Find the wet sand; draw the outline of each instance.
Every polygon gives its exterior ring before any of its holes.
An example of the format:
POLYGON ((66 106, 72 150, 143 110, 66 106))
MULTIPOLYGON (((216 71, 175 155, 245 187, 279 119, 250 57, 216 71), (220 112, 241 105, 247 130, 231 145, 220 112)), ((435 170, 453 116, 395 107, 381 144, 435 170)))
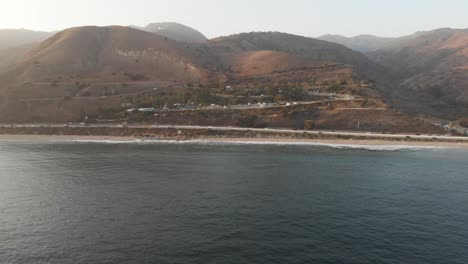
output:
POLYGON ((461 143, 453 142, 430 142, 408 141, 386 140, 369 140, 365 139, 361 140, 353 139, 302 139, 277 137, 263 138, 244 138, 214 137, 203 137, 185 140, 183 139, 167 139, 161 140, 154 138, 126 137, 108 136, 91 136, 47 135, 0 135, 0 142, 32 142, 36 141, 55 142, 71 142, 75 141, 80 142, 126 143, 139 142, 154 142, 207 143, 224 143, 247 144, 277 144, 300 145, 319 145, 352 146, 369 146, 420 147, 462 148, 468 148, 468 142, 461 143))

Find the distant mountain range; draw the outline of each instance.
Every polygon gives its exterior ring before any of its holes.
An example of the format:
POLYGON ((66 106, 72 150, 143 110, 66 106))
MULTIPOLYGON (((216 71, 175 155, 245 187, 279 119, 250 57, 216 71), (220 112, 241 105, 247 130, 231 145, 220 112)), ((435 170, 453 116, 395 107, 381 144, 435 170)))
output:
POLYGON ((339 35, 325 35, 318 38, 322 40, 337 43, 346 46, 354 50, 365 53, 375 51, 383 48, 397 41, 397 38, 388 38, 380 37, 369 35, 361 35, 353 37, 347 37, 339 35))
MULTIPOLYGON (((20 97, 26 94, 37 95, 58 94, 56 83, 106 83, 120 85, 129 82, 169 82, 177 84, 218 84, 239 83, 243 85, 307 83, 320 84, 339 80, 344 83, 348 80, 360 80, 375 83, 382 97, 390 100, 395 107, 407 111, 446 117, 460 117, 468 114, 468 30, 444 29, 422 32, 400 38, 382 38, 365 35, 350 38, 328 35, 316 39, 276 32, 245 33, 209 40, 197 30, 177 23, 154 23, 144 27, 125 27, 121 26, 101 27, 78 27, 55 33, 20 30, 0 30, 0 92, 11 97, 20 97), (41 84, 39 89, 33 84, 41 84)), ((78 95, 85 92, 77 90, 78 95)))
POLYGON ((199 43, 206 43, 208 40, 203 34, 198 31, 194 29, 178 23, 168 22, 163 22, 161 23, 153 23, 149 24, 145 27, 130 26, 131 27, 145 31, 153 33, 169 38, 173 40, 184 42, 199 43))
POLYGON ((340 44, 357 51, 364 53, 368 53, 387 48, 388 47, 400 45, 404 45, 404 42, 418 37, 427 34, 431 34, 431 31, 420 31, 408 36, 398 37, 393 38, 389 37, 381 37, 370 35, 360 35, 353 37, 347 37, 339 35, 324 35, 317 38, 319 39, 340 44))
POLYGON ((33 43, 38 43, 48 38, 54 34, 54 32, 35 31, 24 29, 0 29, 0 50, 16 47, 33 43))
POLYGON ((30 50, 35 45, 36 45, 50 37, 55 33, 53 32, 34 31, 23 29, 0 29, 0 73, 8 68, 8 66, 12 64, 30 50))
MULTIPOLYGON (((144 31, 150 32, 159 35, 166 37, 170 39, 182 42, 204 43, 209 40, 201 33, 194 29, 178 23, 166 22, 161 23, 151 23, 144 27, 130 26, 130 27, 144 31)), ((0 50, 4 50, 10 48, 14 48, 19 46, 28 45, 41 42, 54 35, 58 31, 51 32, 27 30, 28 29, 0 29, 0 50)))

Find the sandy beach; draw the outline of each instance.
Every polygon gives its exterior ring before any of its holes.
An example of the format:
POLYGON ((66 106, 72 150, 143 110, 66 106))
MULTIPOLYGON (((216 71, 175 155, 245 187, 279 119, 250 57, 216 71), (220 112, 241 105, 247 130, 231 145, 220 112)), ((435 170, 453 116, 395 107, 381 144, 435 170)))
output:
POLYGON ((107 136, 86 136, 64 135, 0 135, 0 141, 6 142, 17 141, 104 141, 119 141, 123 142, 130 141, 134 141, 138 139, 134 137, 129 137, 107 136))
POLYGON ((371 146, 416 147, 464 148, 468 148, 468 142, 464 143, 448 142, 429 142, 407 141, 383 140, 368 140, 346 139, 302 139, 274 137, 268 138, 241 138, 203 137, 185 140, 167 139, 160 140, 153 138, 108 136, 81 136, 59 135, 0 135, 0 142, 29 142, 34 141, 57 142, 84 142, 121 143, 144 142, 148 143, 152 142, 156 143, 161 142, 197 143, 222 143, 245 144, 270 144, 274 145, 278 144, 293 145, 306 145, 343 146, 371 146))
POLYGON ((347 140, 337 139, 320 139, 316 140, 310 139, 299 139, 277 138, 210 138, 205 141, 216 142, 227 142, 240 143, 244 142, 249 143, 275 143, 279 144, 283 143, 288 144, 288 143, 303 144, 312 144, 335 145, 345 145, 368 146, 404 146, 427 147, 437 147, 460 148, 468 148, 468 143, 432 142, 403 141, 372 140, 359 140, 351 139, 347 140))

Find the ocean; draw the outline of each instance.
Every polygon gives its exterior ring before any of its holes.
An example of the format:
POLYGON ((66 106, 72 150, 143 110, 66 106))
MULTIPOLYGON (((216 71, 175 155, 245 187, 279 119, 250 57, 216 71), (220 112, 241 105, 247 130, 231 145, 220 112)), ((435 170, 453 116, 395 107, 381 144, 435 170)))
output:
POLYGON ((468 264, 468 150, 458 149, 390 147, 381 146, 365 147, 313 145, 172 143, 100 142, 0 142, 0 263, 55 263, 59 264, 96 263, 224 263, 359 263, 468 264))

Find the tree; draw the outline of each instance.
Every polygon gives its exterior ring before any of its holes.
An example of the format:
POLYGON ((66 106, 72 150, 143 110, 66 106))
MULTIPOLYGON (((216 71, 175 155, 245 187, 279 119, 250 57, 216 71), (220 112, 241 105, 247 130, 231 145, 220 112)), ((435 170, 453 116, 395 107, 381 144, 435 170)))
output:
POLYGON ((275 103, 278 103, 284 100, 284 99, 283 95, 279 95, 281 94, 277 95, 276 95, 273 100, 275 103))
POLYGON ((210 103, 213 101, 213 97, 211 94, 210 90, 207 88, 200 88, 199 90, 198 88, 195 94, 195 98, 198 103, 210 103))
POLYGON ((305 97, 305 93, 303 88, 301 87, 292 87, 294 88, 289 88, 285 89, 283 93, 285 97, 289 100, 298 100, 296 101, 303 100, 305 97))
POLYGON ((460 126, 464 127, 468 127, 468 118, 463 118, 459 120, 459 122, 460 126))
POLYGON ((315 126, 314 122, 311 120, 305 120, 304 123, 304 129, 306 130, 310 130, 314 128, 315 126))

